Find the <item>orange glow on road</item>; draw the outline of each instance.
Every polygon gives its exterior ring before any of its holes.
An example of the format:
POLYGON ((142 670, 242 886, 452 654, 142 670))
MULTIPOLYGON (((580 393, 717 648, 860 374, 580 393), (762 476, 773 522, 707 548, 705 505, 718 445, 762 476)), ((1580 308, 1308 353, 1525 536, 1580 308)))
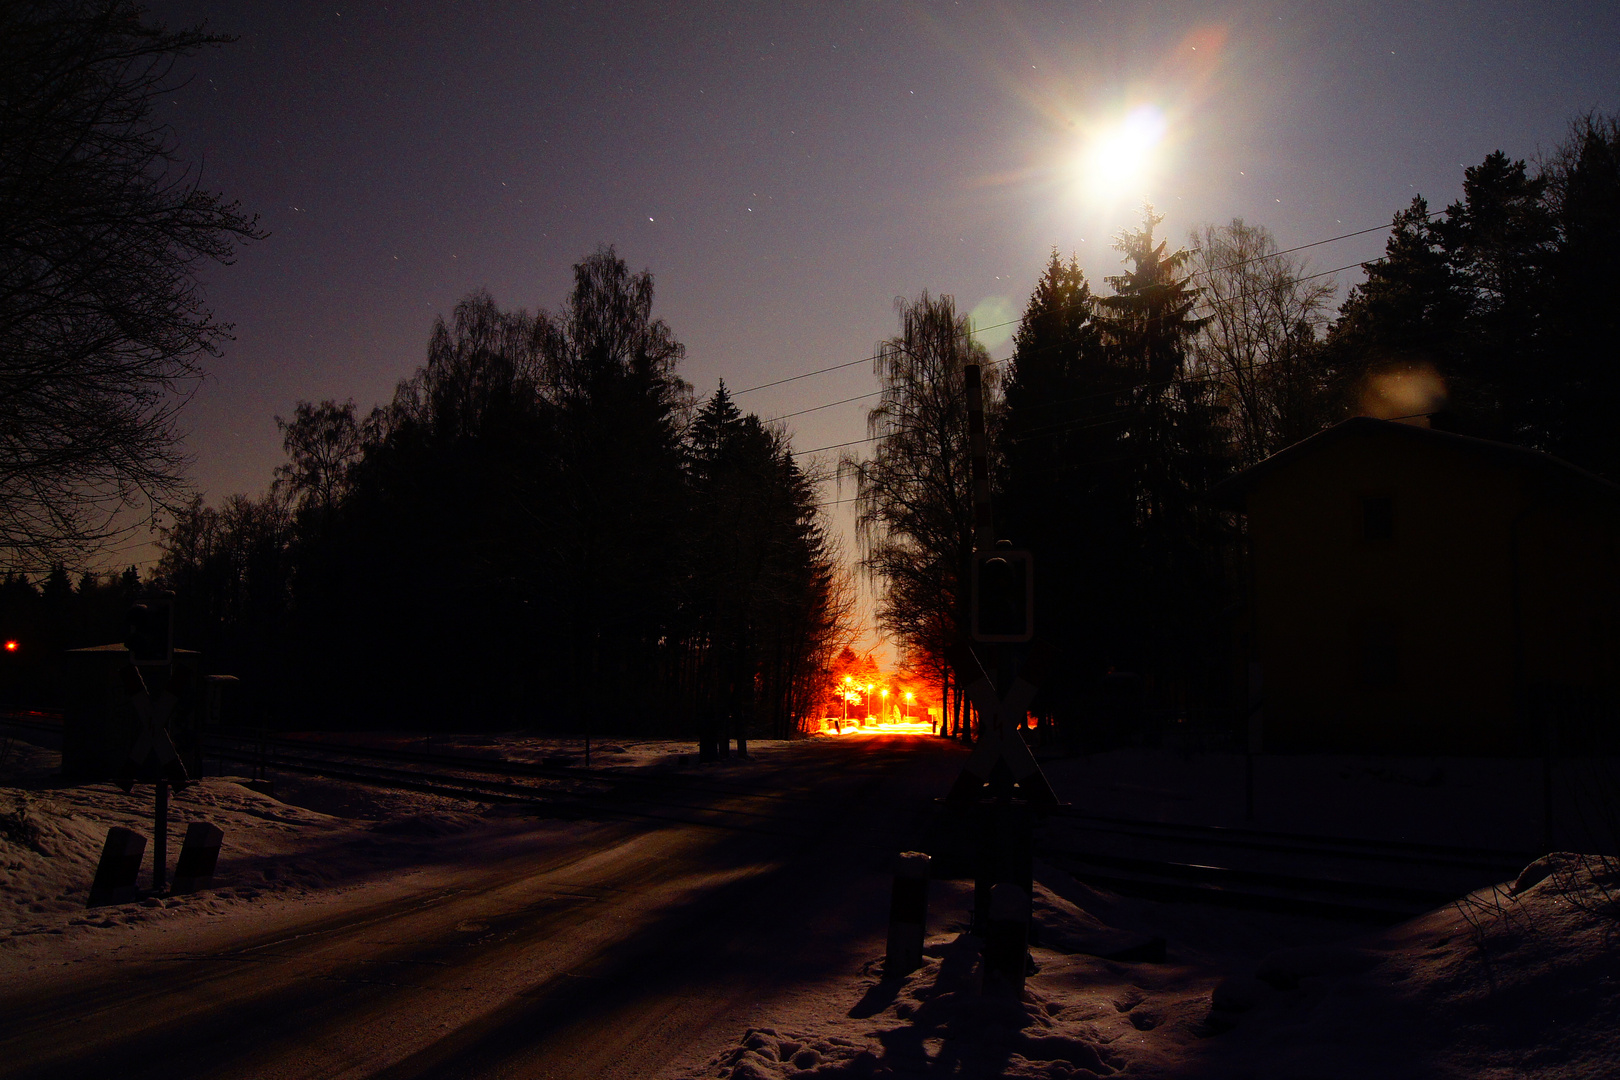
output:
POLYGON ((923 721, 899 721, 859 725, 852 720, 846 725, 828 727, 820 733, 829 736, 842 736, 846 737, 858 735, 877 736, 886 736, 899 734, 918 735, 930 735, 934 733, 933 724, 923 721))

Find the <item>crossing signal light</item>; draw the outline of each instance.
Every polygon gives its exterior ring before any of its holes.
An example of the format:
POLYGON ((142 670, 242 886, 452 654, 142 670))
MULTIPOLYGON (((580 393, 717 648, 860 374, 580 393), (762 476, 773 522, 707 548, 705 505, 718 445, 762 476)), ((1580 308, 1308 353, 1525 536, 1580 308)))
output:
POLYGON ((146 600, 131 607, 128 614, 125 644, 129 651, 131 663, 164 666, 171 663, 173 651, 173 596, 164 596, 146 600))
POLYGON ((5 652, 10 653, 17 653, 20 649, 20 643, 18 640, 9 638, 4 641, 3 647, 5 652))
POLYGON ((973 563, 972 584, 971 637, 977 642, 1027 642, 1033 637, 1033 559, 1030 552, 998 546, 994 551, 977 553, 973 563))

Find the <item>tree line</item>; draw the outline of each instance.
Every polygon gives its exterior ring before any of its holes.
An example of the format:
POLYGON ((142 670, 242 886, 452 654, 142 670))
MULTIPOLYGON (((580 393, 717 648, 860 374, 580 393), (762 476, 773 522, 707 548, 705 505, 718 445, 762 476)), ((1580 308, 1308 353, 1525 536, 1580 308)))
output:
POLYGON ((486 292, 473 292, 433 327, 425 363, 381 406, 362 417, 351 402, 300 402, 290 419, 279 418, 287 456, 266 496, 190 504, 165 530, 157 579, 177 594, 178 635, 202 649, 213 665, 248 679, 263 708, 282 722, 525 725, 578 732, 694 734, 709 754, 753 734, 785 737, 819 706, 820 676, 849 634, 850 602, 809 474, 796 463, 784 432, 737 408, 723 384, 699 405, 677 371, 685 350, 652 309, 653 282, 606 248, 578 263, 571 295, 556 312, 503 311, 486 292))
POLYGON ((850 598, 807 475, 795 462, 783 433, 738 410, 722 386, 700 406, 677 370, 685 351, 666 325, 651 316, 652 280, 603 250, 577 266, 573 293, 555 314, 502 310, 483 292, 466 297, 433 331, 426 362, 385 405, 362 416, 351 402, 300 402, 281 428, 288 457, 265 496, 234 495, 211 507, 190 495, 176 415, 205 358, 217 355, 232 331, 206 308, 196 271, 267 235, 236 203, 203 187, 154 107, 182 87, 177 61, 232 40, 201 28, 168 30, 133 0, 49 0, 0 8, 0 371, 0 633, 17 635, 19 648, 0 657, 0 700, 60 703, 63 648, 116 641, 139 589, 176 591, 179 645, 202 649, 208 666, 244 676, 255 710, 276 722, 531 723, 575 731, 606 715, 618 731, 696 732, 709 755, 750 732, 785 734, 817 707, 827 661, 849 640, 850 598), (167 519, 157 573, 148 580, 67 573, 159 517, 167 519))
MULTIPOLYGON (((1620 434, 1611 419, 1620 396, 1620 334, 1613 300, 1620 283, 1620 120, 1591 114, 1573 123, 1566 141, 1533 167, 1497 151, 1466 171, 1462 199, 1435 213, 1420 196, 1394 216, 1383 258, 1363 265, 1366 276, 1333 311, 1334 285, 1278 246, 1266 228, 1240 220, 1203 227, 1175 251, 1155 233, 1163 218, 1151 212, 1115 240, 1125 266, 1095 294, 1077 260, 1053 253, 1028 300, 1007 365, 993 366, 949 296, 896 302, 902 327, 874 359, 884 393, 868 417, 874 449, 841 462, 856 489, 862 567, 880 585, 878 620, 915 669, 951 686, 945 650, 964 638, 973 537, 962 369, 985 364, 997 534, 1036 553, 1037 636, 1062 657, 1065 676, 1043 687, 1036 710, 1073 741, 1105 744, 1153 732, 1155 723, 1226 718, 1242 696, 1236 563, 1241 522, 1206 496, 1218 481, 1350 415, 1376 415, 1531 446, 1620 481, 1620 434)), ((954 731, 964 722, 960 695, 953 695, 954 731)))
MULTIPOLYGON (((817 676, 849 638, 850 600, 833 545, 783 435, 738 410, 722 386, 700 406, 677 371, 684 350, 651 311, 652 282, 604 250, 579 264, 573 293, 556 313, 505 311, 477 292, 434 328, 425 365, 366 416, 350 402, 301 402, 281 427, 288 456, 266 496, 189 502, 175 419, 183 388, 231 335, 203 304, 195 271, 264 236, 252 215, 200 184, 153 113, 179 57, 228 41, 200 28, 168 31, 130 0, 54 0, 0 10, 0 423, 0 629, 66 646, 114 640, 135 580, 67 572, 161 509, 170 515, 158 580, 180 593, 181 640, 249 680, 267 716, 538 722, 577 730, 605 712, 632 728, 700 732, 709 753, 726 733, 787 731, 816 707, 817 676)), ((1538 448, 1620 481, 1620 431, 1616 427, 1620 212, 1620 120, 1591 114, 1533 165, 1497 152, 1466 172, 1462 199, 1436 212, 1420 197, 1395 215, 1384 254, 1345 299, 1256 224, 1209 225, 1172 252, 1151 213, 1117 239, 1126 266, 1095 294, 1076 261, 1052 256, 1028 302, 1009 364, 986 369, 998 532, 1037 554, 1040 632, 1074 674, 1046 689, 1039 708, 1072 732, 1147 708, 1161 715, 1218 709, 1235 699, 1233 560, 1240 524, 1205 497, 1213 482, 1355 412, 1407 419, 1538 448)), ((950 684, 944 650, 962 638, 972 529, 961 368, 988 361, 949 296, 900 304, 901 330, 877 353, 881 399, 868 418, 876 449, 842 466, 855 481, 862 565, 881 585, 879 623, 905 651, 912 676, 950 684)))

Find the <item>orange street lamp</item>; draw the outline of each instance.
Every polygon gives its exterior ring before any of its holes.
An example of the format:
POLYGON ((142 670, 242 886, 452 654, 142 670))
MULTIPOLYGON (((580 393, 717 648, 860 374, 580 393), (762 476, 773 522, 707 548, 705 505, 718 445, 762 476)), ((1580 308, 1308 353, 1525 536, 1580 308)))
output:
POLYGON ((909 707, 913 700, 914 696, 913 692, 906 692, 904 696, 905 698, 905 705, 904 716, 906 721, 909 722, 909 707))
POLYGON ((886 699, 889 693, 889 689, 885 687, 880 690, 880 698, 881 696, 880 707, 881 712, 880 723, 887 715, 887 711, 886 699))

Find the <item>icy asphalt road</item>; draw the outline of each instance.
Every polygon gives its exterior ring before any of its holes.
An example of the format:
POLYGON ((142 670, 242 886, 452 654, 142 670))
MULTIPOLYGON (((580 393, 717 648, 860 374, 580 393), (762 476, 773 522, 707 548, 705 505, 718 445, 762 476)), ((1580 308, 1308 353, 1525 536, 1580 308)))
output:
POLYGON ((0 987, 0 1077, 438 1078, 647 1077, 694 1064, 735 1039, 761 1004, 800 985, 851 970, 883 947, 889 855, 920 840, 927 818, 959 766, 961 750, 925 736, 823 740, 746 783, 786 797, 762 800, 712 795, 712 805, 750 810, 745 829, 631 819, 521 832, 399 888, 381 884, 334 908, 268 917, 245 936, 208 927, 129 955, 91 960, 45 982, 0 987))

